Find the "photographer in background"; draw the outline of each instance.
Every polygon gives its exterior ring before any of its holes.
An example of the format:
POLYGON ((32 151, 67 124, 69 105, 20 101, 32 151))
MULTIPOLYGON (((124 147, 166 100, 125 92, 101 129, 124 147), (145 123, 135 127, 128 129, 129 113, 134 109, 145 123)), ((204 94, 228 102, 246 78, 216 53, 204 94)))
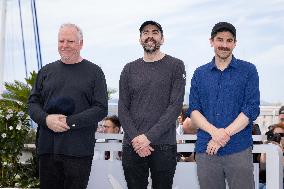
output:
MULTIPOLYGON (((284 122, 280 122, 272 127, 272 129, 266 133, 267 137, 267 141, 263 143, 266 143, 264 144, 272 143, 278 145, 282 150, 284 153, 284 148, 283 150, 284 144, 284 122)), ((260 182, 259 189, 266 189, 266 183, 265 185, 266 179, 266 154, 262 153, 260 159, 260 176, 259 174, 260 182)), ((283 165, 284 163, 284 157, 283 159, 283 165)), ((284 112, 284 109, 283 110, 284 112)))
POLYGON ((283 123, 284 123, 284 106, 282 106, 279 110, 279 121, 283 123))
MULTIPOLYGON (((284 106, 281 106, 279 110, 278 119, 279 117, 279 123, 284 123, 284 106)), ((272 129, 273 127, 277 125, 278 124, 273 124, 269 126, 268 125, 268 130, 265 134, 267 135, 267 132, 269 135, 269 133, 272 129)))

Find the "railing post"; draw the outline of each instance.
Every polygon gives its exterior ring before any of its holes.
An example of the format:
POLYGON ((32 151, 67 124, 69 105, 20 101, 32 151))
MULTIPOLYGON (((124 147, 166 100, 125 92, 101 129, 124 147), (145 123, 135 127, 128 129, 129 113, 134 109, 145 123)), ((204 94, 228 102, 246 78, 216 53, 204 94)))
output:
POLYGON ((283 153, 281 149, 276 145, 272 144, 268 144, 267 146, 266 144, 266 181, 267 189, 282 189, 283 187, 283 159, 282 155, 283 153))
MULTIPOLYGON (((282 150, 278 145, 272 144, 254 144, 253 153, 266 153, 266 185, 267 189, 283 189, 283 154, 282 150)), ((94 185, 98 186, 112 186, 112 188, 116 188, 116 185, 120 184, 120 188, 125 188, 126 184, 123 173, 122 167, 120 161, 113 161, 109 160, 93 160, 93 168, 94 172, 91 172, 89 185, 88 188, 91 189, 94 185), (113 184, 115 180, 117 184, 113 184)), ((199 188, 198 181, 196 173, 196 166, 195 162, 178 162, 178 164, 174 180, 174 188, 187 188, 189 183, 191 184, 191 188, 197 189, 199 188)), ((113 142, 109 139, 115 139, 115 141, 122 141, 123 135, 121 134, 106 134, 96 133, 96 139, 108 139, 109 143, 97 143, 95 149, 101 151, 110 151, 110 152, 122 150, 122 144, 119 142, 113 142)), ((186 143, 184 144, 178 144, 177 148, 178 152, 193 152, 195 144, 193 143, 186 143)), ((176 140, 196 140, 196 135, 179 135, 176 140)), ((265 136, 258 135, 260 136, 253 136, 253 141, 261 141, 265 140, 265 136)), ((256 188, 258 185, 258 176, 255 176, 256 188)), ((257 175, 259 172, 258 165, 254 170, 257 175)))

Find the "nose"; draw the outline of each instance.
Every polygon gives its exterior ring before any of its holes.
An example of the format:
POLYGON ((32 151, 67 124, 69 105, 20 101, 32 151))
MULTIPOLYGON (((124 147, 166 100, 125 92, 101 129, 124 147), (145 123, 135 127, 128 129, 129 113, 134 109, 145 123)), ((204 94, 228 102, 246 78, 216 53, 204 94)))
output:
POLYGON ((68 46, 68 42, 66 41, 64 41, 62 45, 63 47, 67 47, 68 46))
POLYGON ((223 46, 221 47, 227 47, 228 45, 226 41, 223 41, 221 45, 223 46))
POLYGON ((68 47, 68 43, 65 39, 64 41, 60 41, 60 44, 59 45, 63 48, 64 48, 68 47))
POLYGON ((153 37, 153 34, 150 32, 149 31, 148 37, 153 37))
POLYGON ((153 33, 152 32, 148 32, 147 34, 147 38, 153 38, 153 33))

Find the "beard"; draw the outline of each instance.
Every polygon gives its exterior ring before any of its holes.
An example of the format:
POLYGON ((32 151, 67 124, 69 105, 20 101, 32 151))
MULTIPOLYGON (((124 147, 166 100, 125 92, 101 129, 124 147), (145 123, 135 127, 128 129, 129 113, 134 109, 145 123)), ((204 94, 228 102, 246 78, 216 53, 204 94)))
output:
POLYGON ((74 59, 75 59, 80 56, 80 55, 79 51, 76 51, 71 54, 68 54, 60 53, 61 60, 64 62, 68 62, 73 60, 74 59))
POLYGON ((62 55, 61 58, 62 61, 68 61, 72 58, 70 56, 66 56, 62 55))
POLYGON ((152 38, 147 38, 143 43, 142 41, 142 46, 145 52, 150 54, 155 52, 160 49, 161 44, 162 43, 158 42, 152 38), (150 40, 152 43, 153 44, 149 44, 150 40))

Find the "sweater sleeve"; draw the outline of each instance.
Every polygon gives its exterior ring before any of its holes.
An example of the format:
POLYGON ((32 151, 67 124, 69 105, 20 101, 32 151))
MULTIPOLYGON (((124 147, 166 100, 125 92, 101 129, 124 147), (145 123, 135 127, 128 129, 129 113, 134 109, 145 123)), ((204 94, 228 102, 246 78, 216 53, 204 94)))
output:
POLYGON ((119 94, 118 111, 118 115, 124 131, 131 141, 138 135, 138 132, 135 126, 135 124, 131 117, 130 112, 130 108, 131 98, 129 90, 128 82, 128 77, 129 69, 127 65, 126 65, 123 70, 120 77, 119 84, 119 94))
POLYGON ((159 138, 160 137, 170 129, 173 125, 172 123, 175 121, 180 113, 183 104, 184 98, 185 87, 186 79, 186 75, 185 68, 183 62, 182 62, 178 64, 177 63, 175 72, 172 83, 172 88, 170 96, 170 102, 165 112, 160 118, 158 122, 146 133, 145 134, 148 139, 153 143, 155 143, 159 138))
POLYGON ((108 110, 107 87, 105 77, 103 71, 99 68, 96 74, 97 74, 97 76, 95 80, 95 84, 91 105, 92 103, 91 108, 85 110, 79 113, 71 115, 67 117, 67 122, 68 126, 72 129, 80 129, 86 127, 97 126, 97 123, 102 120, 106 115, 107 117, 108 110))
POLYGON ((44 80, 44 71, 42 70, 40 70, 37 75, 35 83, 31 91, 31 93, 28 100, 28 111, 31 118, 34 121, 40 126, 47 127, 46 122, 46 118, 48 114, 43 110, 44 100, 41 94, 43 82, 44 80))

